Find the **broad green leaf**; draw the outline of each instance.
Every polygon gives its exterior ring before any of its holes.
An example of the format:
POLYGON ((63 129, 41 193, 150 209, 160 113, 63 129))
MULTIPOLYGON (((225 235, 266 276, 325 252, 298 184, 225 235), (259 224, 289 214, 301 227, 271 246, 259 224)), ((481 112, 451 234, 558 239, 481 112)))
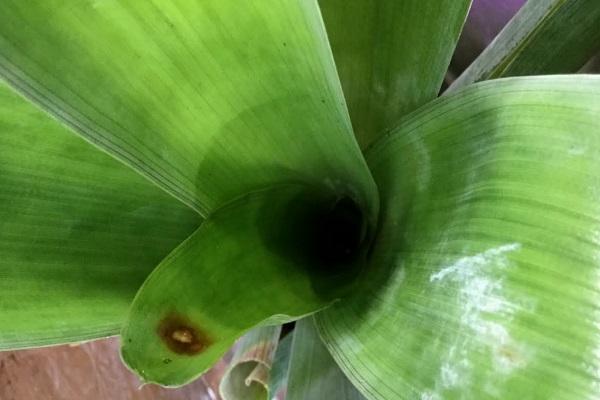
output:
POLYGON ((167 257, 147 279, 133 302, 128 321, 122 333, 123 343, 122 355, 125 362, 145 380, 168 386, 181 385, 203 372, 232 345, 235 340, 252 327, 287 322, 322 309, 354 288, 354 279, 361 267, 364 255, 357 254, 356 263, 333 269, 318 250, 323 238, 323 211, 337 209, 342 200, 325 188, 309 188, 303 185, 282 185, 277 187, 248 194, 219 209, 206 220, 197 231, 167 257))
POLYGON ((436 97, 440 88, 469 7, 471 0, 377 0, 319 0, 320 4, 357 140, 363 149, 386 131, 394 127, 401 117, 436 97))
POLYGON ((297 321, 292 344, 286 400, 364 400, 363 396, 352 385, 337 365, 322 342, 315 328, 312 317, 297 321))
POLYGON ((221 379, 219 386, 219 391, 223 400, 267 400, 269 389, 269 376, 279 341, 281 325, 260 327, 252 330, 239 340, 229 368, 221 379))
POLYGON ((0 349, 36 346, 95 338, 117 333, 137 290, 155 266, 200 224, 198 215, 115 160, 88 144, 24 100, 0 82, 0 349))
POLYGON ((485 82, 443 98, 414 113, 366 154, 382 197, 381 224, 369 268, 361 279, 365 290, 316 316, 321 335, 340 367, 369 399, 590 399, 599 396, 600 300, 600 174, 600 77, 586 76, 515 78, 485 82))
POLYGON ((90 141, 124 162, 205 216, 222 204, 248 191, 284 181, 326 183, 333 187, 349 187, 370 203, 375 203, 375 188, 355 141, 316 0, 257 1, 243 2, 216 0, 175 0, 171 1, 103 0, 76 1, 72 0, 4 0, 0 8, 0 73, 11 85, 90 141))
POLYGON ((597 0, 529 0, 520 10, 494 40, 473 63, 451 86, 448 93, 474 82, 502 77, 526 75, 540 75, 576 72, 595 54, 600 50, 600 8, 597 0))

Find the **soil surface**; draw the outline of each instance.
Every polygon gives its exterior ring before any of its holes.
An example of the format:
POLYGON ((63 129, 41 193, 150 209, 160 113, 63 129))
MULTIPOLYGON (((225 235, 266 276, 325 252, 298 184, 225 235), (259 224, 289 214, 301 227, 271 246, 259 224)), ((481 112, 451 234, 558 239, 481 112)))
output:
POLYGON ((168 389, 153 385, 146 385, 140 388, 140 382, 135 375, 126 368, 120 360, 118 338, 110 338, 77 345, 64 345, 39 349, 0 352, 0 400, 79 400, 83 399, 100 400, 220 400, 218 393, 218 383, 227 361, 223 360, 209 372, 191 384, 179 389, 168 389))

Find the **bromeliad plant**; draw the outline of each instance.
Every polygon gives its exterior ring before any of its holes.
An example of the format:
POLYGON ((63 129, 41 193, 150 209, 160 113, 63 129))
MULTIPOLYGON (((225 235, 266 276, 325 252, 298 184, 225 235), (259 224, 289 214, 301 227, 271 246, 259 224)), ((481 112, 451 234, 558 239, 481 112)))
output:
MULTIPOLYGON (((122 359, 145 380, 169 386, 183 385, 206 370, 247 330, 302 319, 277 356, 273 396, 287 380, 288 398, 451 399, 586 399, 600 396, 600 78, 586 75, 512 78, 469 84, 503 76, 577 71, 600 43, 600 8, 595 0, 539 0, 529 2, 484 53, 440 99, 435 99, 468 9, 469 0, 259 0, 248 2, 217 0, 133 1, 4 0, 0 6, 0 72, 6 83, 0 89, 0 349, 8 349, 86 340, 122 332, 122 359)), ((264 327, 257 343, 277 343, 277 334, 264 327)), ((223 391, 228 396, 255 396, 232 387, 223 391)), ((266 368, 246 371, 266 383, 266 368)))

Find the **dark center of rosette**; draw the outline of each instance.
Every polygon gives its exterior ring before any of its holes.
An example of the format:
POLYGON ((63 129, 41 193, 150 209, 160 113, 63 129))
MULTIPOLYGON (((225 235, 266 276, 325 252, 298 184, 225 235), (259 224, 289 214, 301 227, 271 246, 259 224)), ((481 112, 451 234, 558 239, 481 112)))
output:
POLYGON ((350 195, 337 195, 314 191, 307 191, 286 206, 285 217, 275 230, 270 227, 265 231, 265 244, 274 251, 294 260, 296 265, 308 273, 316 293, 327 298, 336 298, 346 292, 350 284, 363 268, 371 237, 365 214, 358 202, 350 195))

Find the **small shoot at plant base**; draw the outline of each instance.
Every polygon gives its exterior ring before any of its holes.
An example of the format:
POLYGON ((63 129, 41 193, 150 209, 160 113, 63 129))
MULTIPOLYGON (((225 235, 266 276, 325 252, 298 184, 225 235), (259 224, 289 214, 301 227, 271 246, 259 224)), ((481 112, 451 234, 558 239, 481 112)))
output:
POLYGON ((224 400, 276 400, 266 394, 272 390, 270 377, 276 352, 279 351, 279 342, 281 331, 281 326, 264 326, 253 329, 245 335, 235 344, 232 359, 219 385, 219 392, 224 400))

